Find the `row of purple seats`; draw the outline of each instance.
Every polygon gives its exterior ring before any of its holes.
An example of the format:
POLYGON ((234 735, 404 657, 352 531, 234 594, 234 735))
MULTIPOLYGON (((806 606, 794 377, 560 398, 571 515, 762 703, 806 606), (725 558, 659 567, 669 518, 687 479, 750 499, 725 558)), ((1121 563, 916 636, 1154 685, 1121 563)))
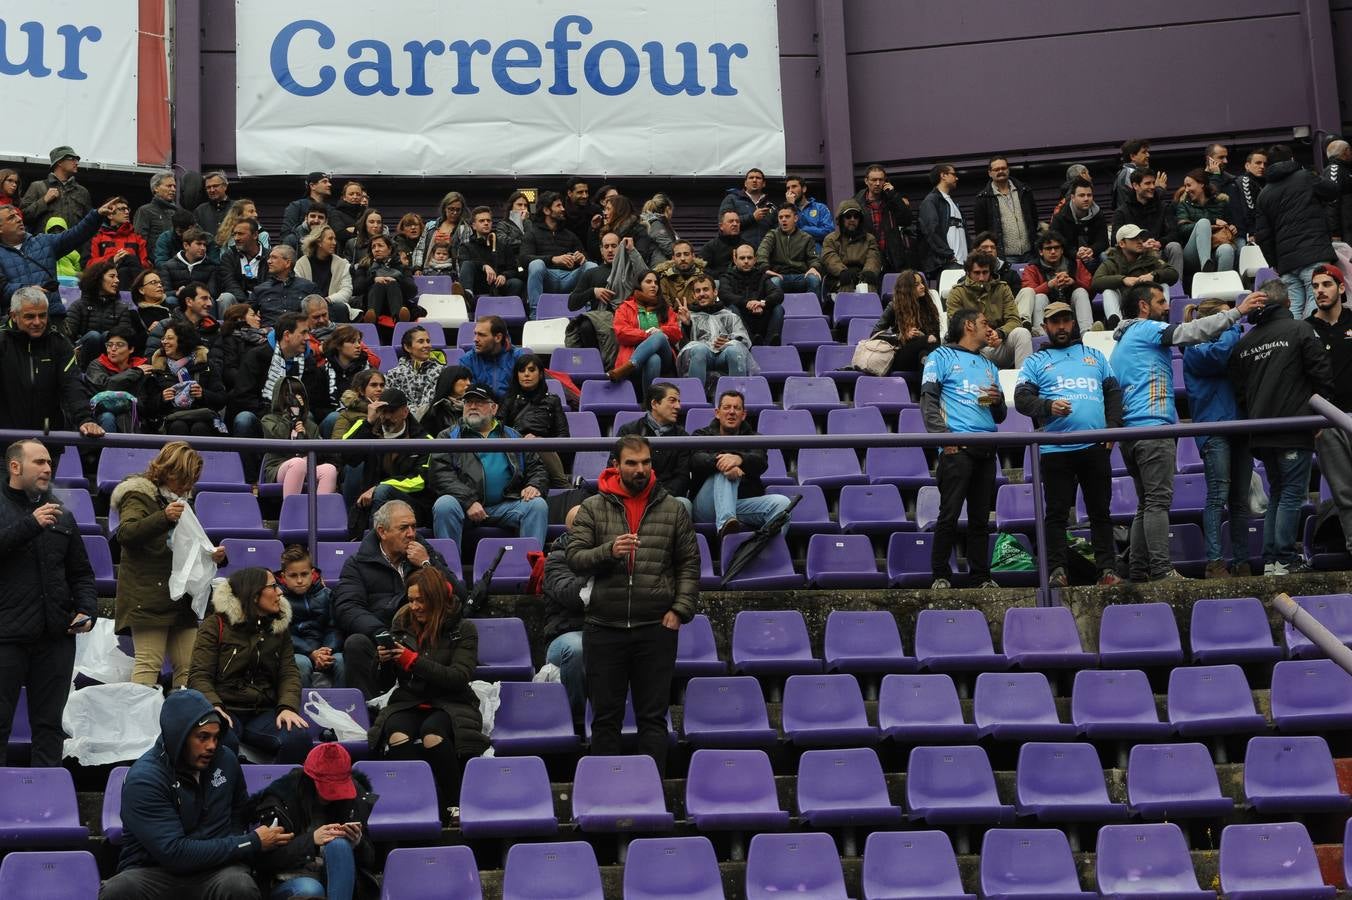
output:
MULTIPOLYGON (((770 410, 801 410, 820 416, 834 410, 863 407, 875 407, 888 414, 910 409, 918 410, 904 379, 898 376, 867 376, 856 373, 852 403, 842 398, 837 379, 822 375, 790 375, 785 377, 780 401, 776 403, 770 389, 770 382, 764 375, 720 376, 711 393, 693 379, 663 379, 680 387, 683 406, 707 406, 725 390, 736 390, 745 394, 747 411, 754 415, 770 410)), ((640 408, 638 395, 629 381, 615 382, 593 378, 581 382, 580 410, 611 416, 619 412, 640 408)), ((816 434, 818 430, 810 417, 800 421, 796 419, 787 424, 780 434, 816 434)), ((1013 431, 1032 431, 1031 422, 1013 411, 1000 430, 1013 431)), ((767 433, 765 425, 760 424, 761 433, 767 433)), ((831 427, 831 431, 840 433, 841 429, 831 427)))

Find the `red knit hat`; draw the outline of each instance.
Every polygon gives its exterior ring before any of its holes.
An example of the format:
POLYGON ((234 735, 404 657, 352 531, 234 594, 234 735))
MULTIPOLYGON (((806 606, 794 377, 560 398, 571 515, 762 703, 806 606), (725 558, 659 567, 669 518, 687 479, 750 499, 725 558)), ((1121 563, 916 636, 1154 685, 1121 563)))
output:
POLYGON ((315 746, 307 756, 303 766, 304 772, 314 781, 319 798, 327 802, 355 799, 357 793, 355 784, 351 776, 352 766, 350 754, 341 744, 334 742, 326 742, 315 746))

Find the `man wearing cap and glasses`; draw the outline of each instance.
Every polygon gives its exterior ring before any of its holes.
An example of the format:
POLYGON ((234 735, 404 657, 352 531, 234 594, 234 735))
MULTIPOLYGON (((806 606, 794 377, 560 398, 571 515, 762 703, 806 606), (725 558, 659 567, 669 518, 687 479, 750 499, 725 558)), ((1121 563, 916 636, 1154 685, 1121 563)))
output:
MULTIPOLYGON (((1163 286, 1175 284, 1179 278, 1179 271, 1162 260, 1157 252, 1148 248, 1146 232, 1137 225, 1127 224, 1118 228, 1115 234, 1117 246, 1109 250, 1092 278, 1090 293, 1103 293, 1104 330, 1113 331, 1122 320, 1122 292, 1140 283, 1151 283, 1163 286)), ((1130 309, 1127 316, 1134 319, 1137 310, 1130 309)))
POLYGON ((39 232, 43 232, 48 218, 52 216, 62 217, 68 223, 78 222, 94 208, 89 190, 77 182, 76 175, 80 158, 70 146, 59 146, 49 152, 51 168, 47 179, 32 182, 25 192, 21 201, 22 212, 29 225, 39 232))
MULTIPOLYGON (((548 489, 548 474, 538 455, 532 452, 493 452, 466 449, 432 454, 427 478, 430 488, 438 498, 433 507, 433 529, 436 537, 453 539, 459 547, 466 519, 473 525, 488 524, 514 529, 521 537, 534 537, 543 550, 547 537, 548 509, 544 496, 548 489)), ((462 423, 437 437, 447 439, 477 439, 520 438, 521 434, 497 420, 498 399, 489 385, 475 383, 465 391, 462 423)))
POLYGON ((331 196, 331 179, 327 172, 310 172, 306 178, 307 196, 292 202, 285 208, 281 234, 292 235, 302 223, 313 204, 327 205, 331 196))

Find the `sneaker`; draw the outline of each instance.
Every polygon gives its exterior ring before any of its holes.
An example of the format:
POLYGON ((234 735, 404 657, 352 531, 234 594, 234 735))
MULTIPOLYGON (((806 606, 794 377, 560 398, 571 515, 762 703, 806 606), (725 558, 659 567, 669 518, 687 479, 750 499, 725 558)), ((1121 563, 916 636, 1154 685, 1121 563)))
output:
POLYGON ((1277 576, 1283 576, 1288 574, 1288 569, 1286 565, 1279 562, 1266 562, 1264 568, 1264 576, 1268 577, 1277 576))
POLYGON ((1096 332, 1100 332, 1104 331, 1104 322, 1096 320, 1092 325, 1090 330, 1096 332))
POLYGON ((720 541, 728 535, 741 531, 741 526, 739 521, 735 518, 729 518, 718 531, 718 536, 720 541))
POLYGON ((1153 582, 1167 581, 1184 580, 1189 580, 1188 577, 1179 572, 1175 569, 1171 569, 1160 577, 1149 579, 1153 582))
POLYGON ((1121 585, 1122 579, 1114 570, 1105 569, 1100 574, 1097 585, 1101 587, 1107 587, 1121 585))
POLYGON ((1223 560, 1214 560, 1207 563, 1204 578, 1207 579, 1214 579, 1227 578, 1231 577, 1231 573, 1226 564, 1223 560))
POLYGON ((1120 323, 1122 318, 1116 314, 1107 318, 1104 323, 1104 330, 1106 331, 1113 332, 1120 323))
POLYGON ((1286 574, 1307 574, 1315 571, 1314 567, 1307 560, 1302 557, 1298 557, 1286 565, 1287 570, 1286 574))
POLYGON ((948 578, 935 578, 931 585, 931 590, 946 590, 951 588, 951 584, 948 578))
POLYGON ((1252 570, 1250 564, 1246 561, 1237 563, 1231 568, 1232 577, 1252 577, 1252 570))
POLYGON ((992 579, 988 578, 978 585, 979 588, 984 589, 997 589, 1002 586, 992 579))
POLYGON ((1060 589, 1067 588, 1069 585, 1067 574, 1063 568, 1058 567, 1051 572, 1048 583, 1048 587, 1054 589, 1060 589))

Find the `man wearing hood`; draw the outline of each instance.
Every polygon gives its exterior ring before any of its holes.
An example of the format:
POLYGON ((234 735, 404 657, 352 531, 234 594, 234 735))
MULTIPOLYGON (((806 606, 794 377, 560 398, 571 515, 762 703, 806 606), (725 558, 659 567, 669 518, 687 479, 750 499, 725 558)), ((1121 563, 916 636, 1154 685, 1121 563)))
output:
POLYGON ((598 494, 584 500, 572 527, 565 558, 573 572, 593 579, 584 625, 583 646, 587 686, 594 713, 591 753, 598 755, 619 755, 626 697, 631 691, 640 750, 654 758, 659 774, 664 773, 668 742, 666 720, 677 653, 679 627, 693 617, 698 603, 699 557, 694 528, 684 506, 666 492, 653 474, 651 446, 645 438, 632 435, 618 439, 614 453, 616 465, 601 472, 598 494))
MULTIPOLYGON (((60 284, 69 286, 77 284, 82 268, 79 251, 73 249, 56 260, 56 275, 60 284)), ((59 216, 51 216, 47 221, 44 233, 50 235, 59 235, 68 229, 68 222, 59 216)))
POLYGON ((677 369, 705 384, 710 368, 721 375, 740 376, 747 374, 751 363, 751 339, 739 314, 720 302, 713 280, 708 275, 700 274, 692 279, 693 305, 677 307, 686 341, 678 355, 677 369))
POLYGON ((1002 369, 1019 369, 1032 350, 1030 330, 1023 325, 1014 295, 1006 282, 992 277, 996 261, 991 255, 978 253, 967 257, 965 265, 965 278, 951 289, 946 300, 946 311, 950 318, 963 308, 982 312, 989 327, 984 337, 986 345, 980 350, 981 354, 1002 369))
MULTIPOLYGON (((1229 370, 1241 414, 1252 419, 1313 415, 1308 402, 1315 393, 1331 398, 1335 393, 1332 366, 1322 340, 1308 322, 1295 319, 1290 308, 1293 302, 1284 289, 1285 275, 1280 282, 1272 280, 1258 286, 1258 295, 1265 298, 1262 309, 1253 317, 1254 327, 1239 339, 1230 357, 1229 370)), ((1288 432, 1257 432, 1249 438, 1254 456, 1263 462, 1270 488, 1270 500, 1265 518, 1263 550, 1264 575, 1286 575, 1310 569, 1299 548, 1301 510, 1308 496, 1315 437, 1308 429, 1288 432)))
POLYGON ((130 767, 122 791, 123 842, 116 875, 103 884, 99 900, 140 900, 147 897, 174 897, 180 900, 246 900, 261 896, 248 865, 264 853, 288 844, 293 836, 280 825, 262 824, 249 832, 245 818, 248 793, 237 754, 228 743, 237 743, 208 699, 197 690, 185 689, 169 694, 160 711, 161 737, 130 767))
POLYGON ((775 224, 776 205, 766 192, 766 181, 764 173, 759 168, 750 168, 746 174, 742 188, 729 188, 719 208, 720 220, 724 213, 731 211, 736 213, 740 220, 740 233, 746 242, 758 247, 765 236, 775 224))
POLYGON ((1289 146, 1279 144, 1270 148, 1268 156, 1267 185, 1258 198, 1253 234, 1265 257, 1281 276, 1288 289, 1291 315, 1299 321, 1309 313, 1310 283, 1314 273, 1323 264, 1336 262, 1326 217, 1325 205, 1339 198, 1339 185, 1303 167, 1294 159, 1289 146))
POLYGON ((779 344, 785 314, 783 306, 784 292, 765 266, 758 264, 755 248, 744 242, 733 253, 733 266, 719 278, 720 296, 739 313, 755 344, 779 344))
POLYGON ((1063 236, 1067 243, 1066 252, 1081 262, 1092 273, 1097 269, 1101 256, 1108 250, 1107 218, 1095 200, 1093 184, 1086 179, 1079 179, 1072 184, 1066 196, 1066 201, 1052 218, 1050 228, 1063 236))
POLYGON ((826 273, 824 292, 853 291, 860 282, 866 283, 875 293, 879 288, 883 266, 883 260, 876 238, 865 228, 862 209, 858 201, 852 198, 840 202, 835 217, 837 229, 827 235, 822 246, 821 261, 826 273))

